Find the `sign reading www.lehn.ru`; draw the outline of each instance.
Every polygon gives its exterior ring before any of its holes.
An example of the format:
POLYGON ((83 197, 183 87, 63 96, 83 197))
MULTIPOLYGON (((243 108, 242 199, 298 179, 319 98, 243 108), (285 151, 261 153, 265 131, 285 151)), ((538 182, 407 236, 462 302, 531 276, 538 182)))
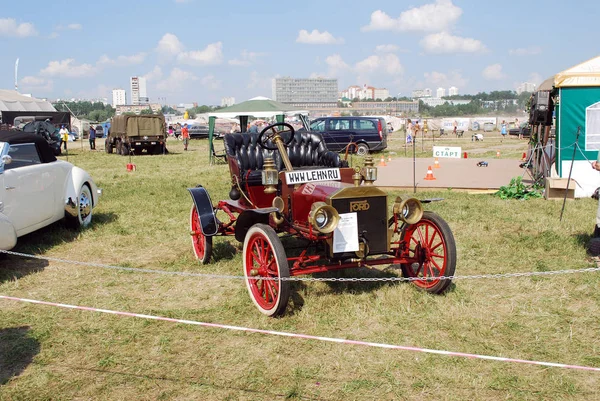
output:
POLYGON ((288 185, 300 184, 309 182, 328 181, 337 181, 341 180, 341 177, 339 168, 330 168, 328 169, 308 170, 294 171, 285 173, 286 179, 288 185))
POLYGON ((433 149, 433 157, 444 158, 461 158, 461 147, 448 147, 434 146, 433 149))

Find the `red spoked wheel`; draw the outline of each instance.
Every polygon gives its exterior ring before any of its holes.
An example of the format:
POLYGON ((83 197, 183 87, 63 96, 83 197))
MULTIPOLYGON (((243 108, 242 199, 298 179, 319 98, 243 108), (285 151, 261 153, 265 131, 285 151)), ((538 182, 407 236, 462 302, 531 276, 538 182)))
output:
POLYGON ((190 214, 190 231, 193 249, 196 257, 200 263, 204 264, 208 263, 212 254, 212 237, 208 237, 203 234, 199 217, 195 205, 193 205, 190 214))
POLYGON ((435 213, 426 211, 420 221, 415 224, 405 227, 402 237, 405 247, 405 255, 412 261, 401 266, 404 277, 423 278, 422 280, 415 280, 411 282, 420 289, 432 293, 439 294, 445 291, 452 282, 448 279, 431 279, 435 277, 454 275, 456 264, 456 244, 451 230, 445 220, 435 213))
POLYGON ((255 224, 250 228, 245 237, 243 250, 244 272, 249 293, 254 303, 262 314, 273 317, 283 315, 287 306, 290 294, 290 282, 286 280, 266 280, 262 278, 290 278, 288 263, 284 248, 278 236, 270 226, 263 224, 255 224))

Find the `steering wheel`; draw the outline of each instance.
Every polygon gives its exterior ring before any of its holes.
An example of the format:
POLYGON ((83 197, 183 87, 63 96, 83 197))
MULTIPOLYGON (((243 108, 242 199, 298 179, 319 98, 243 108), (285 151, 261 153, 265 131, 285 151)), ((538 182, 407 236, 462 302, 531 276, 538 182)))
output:
POLYGON ((291 143, 294 138, 295 130, 290 124, 281 122, 277 122, 277 123, 269 125, 262 130, 259 135, 258 140, 258 144, 261 148, 269 150, 278 150, 277 146, 268 146, 268 141, 272 141, 276 135, 280 135, 284 133, 290 132, 289 140, 284 141, 282 137, 282 144, 286 147, 291 143), (279 126, 286 128, 276 132, 275 128, 279 126), (273 132, 267 133, 270 129, 273 132))

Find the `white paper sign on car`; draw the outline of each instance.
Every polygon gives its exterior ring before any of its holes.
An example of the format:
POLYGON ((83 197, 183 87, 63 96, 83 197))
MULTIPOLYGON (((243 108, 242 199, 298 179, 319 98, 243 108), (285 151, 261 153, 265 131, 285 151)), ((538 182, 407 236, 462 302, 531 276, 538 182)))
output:
POLYGON ((359 250, 358 233, 357 212, 349 213, 340 214, 340 220, 336 228, 333 233, 333 253, 350 252, 354 252, 359 250))
POLYGON ((328 168, 330 169, 307 170, 303 170, 288 172, 285 173, 286 177, 286 181, 288 185, 303 184, 301 183, 324 181, 337 181, 341 180, 340 168, 328 168))

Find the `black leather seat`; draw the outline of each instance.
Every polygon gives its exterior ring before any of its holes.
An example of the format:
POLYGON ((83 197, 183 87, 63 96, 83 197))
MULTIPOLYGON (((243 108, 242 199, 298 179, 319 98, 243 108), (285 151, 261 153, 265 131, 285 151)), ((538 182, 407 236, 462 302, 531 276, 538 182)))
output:
MULTIPOLYGON (((262 149, 258 144, 259 133, 234 133, 224 135, 224 146, 232 175, 237 175, 241 181, 245 181, 249 185, 261 185, 261 172, 265 158, 272 157, 278 170, 282 172, 285 168, 283 161, 278 151, 262 149)), ((302 131, 295 133, 294 138, 287 148, 287 154, 294 169, 322 167, 323 168, 346 167, 347 163, 340 158, 339 154, 328 150, 322 136, 318 133, 302 131)), ((285 132, 283 137, 286 142, 289 137, 285 132)), ((268 141, 268 147, 276 147, 272 143, 268 141)))

